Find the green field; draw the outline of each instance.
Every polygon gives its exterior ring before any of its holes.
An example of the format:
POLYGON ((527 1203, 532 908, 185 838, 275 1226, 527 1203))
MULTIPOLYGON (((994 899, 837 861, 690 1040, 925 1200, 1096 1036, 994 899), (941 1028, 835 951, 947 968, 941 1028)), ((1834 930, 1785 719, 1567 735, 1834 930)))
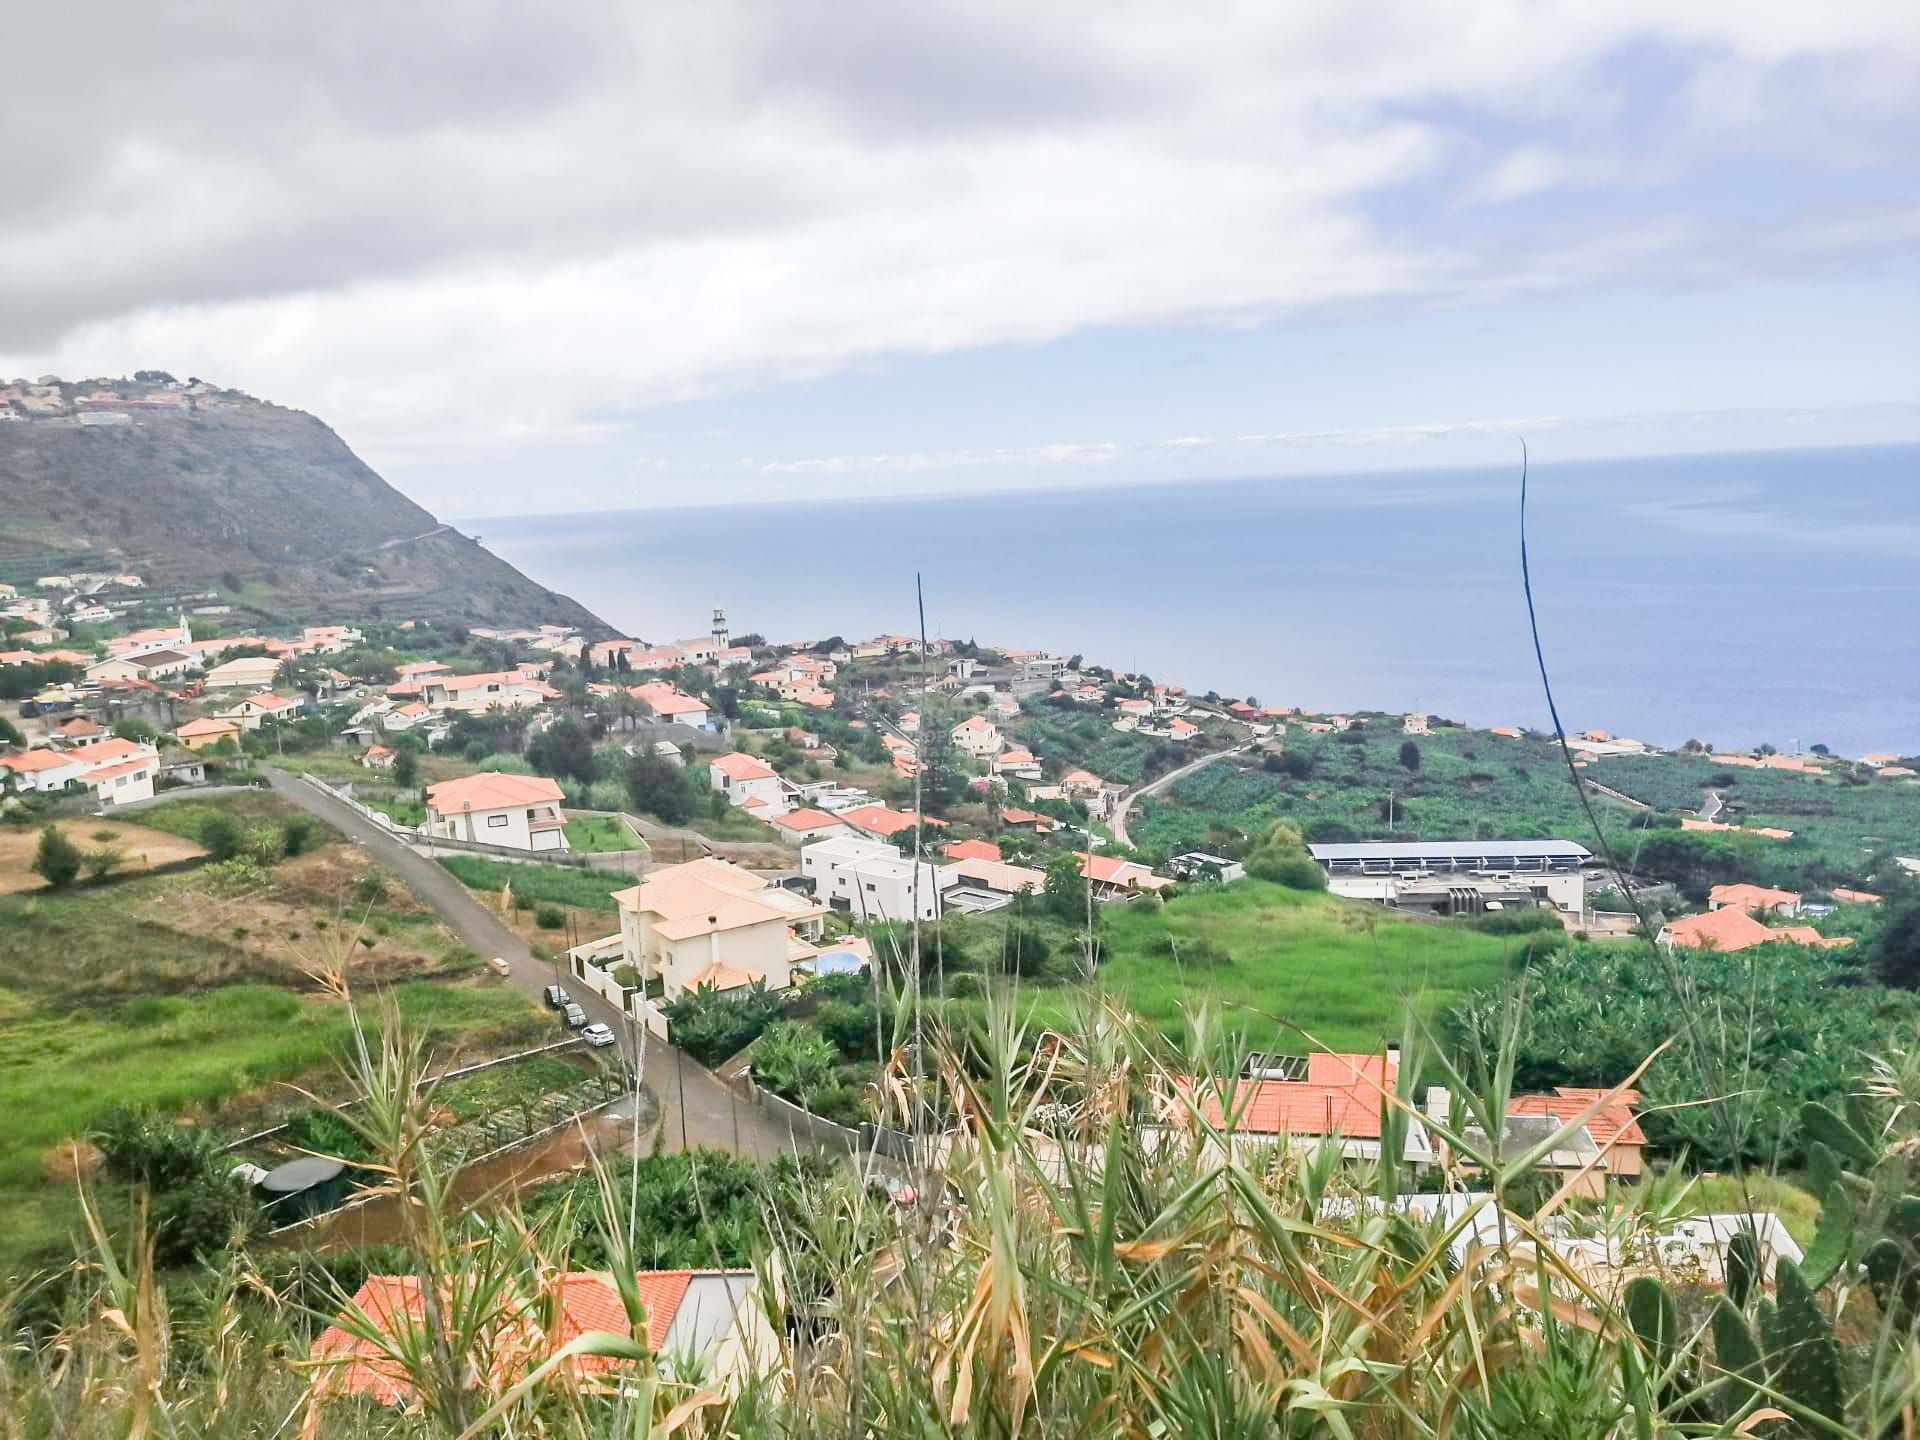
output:
MULTIPOLYGON (((139 997, 112 1008, 63 1012, 0 989, 0 1109, 11 1118, 0 1134, 0 1199, 9 1217, 0 1234, 0 1275, 73 1227, 74 1190, 45 1180, 42 1165, 48 1150, 66 1137, 82 1133, 112 1104, 143 1105, 166 1113, 212 1106, 272 1083, 305 1076, 323 1079, 350 1032, 346 1011, 335 1002, 293 994, 276 986, 230 985, 200 995, 139 997)), ((526 1000, 515 992, 415 982, 392 988, 402 1016, 443 1040, 467 1043, 545 1028, 526 1000)))
POLYGON ((618 908, 612 898, 614 892, 632 887, 636 882, 632 876, 607 870, 493 861, 478 856, 444 856, 439 862, 472 890, 495 896, 510 882, 515 898, 609 912, 618 908))
MULTIPOLYGON (((1595 847, 1557 745, 1547 739, 1504 739, 1481 731, 1445 729, 1417 738, 1419 769, 1401 764, 1403 736, 1397 721, 1381 721, 1352 737, 1286 732, 1288 763, 1306 766, 1306 774, 1288 774, 1234 760, 1207 766, 1141 803, 1129 827, 1139 848, 1154 855, 1226 843, 1223 829, 1253 835, 1278 818, 1297 824, 1310 842, 1396 838, 1469 839, 1565 836, 1595 847)), ((1710 779, 1733 779, 1722 791, 1734 811, 1721 818, 1748 825, 1771 825, 1795 831, 1791 841, 1742 841, 1746 878, 1804 889, 1818 889, 1826 876, 1862 877, 1873 855, 1920 850, 1920 789, 1875 778, 1858 784, 1781 772, 1715 766, 1704 757, 1677 754, 1597 760, 1583 774, 1646 804, 1667 821, 1700 808, 1710 779)), ((1594 809, 1625 863, 1632 864, 1637 841, 1629 823, 1643 813, 1595 793, 1594 809)))
MULTIPOLYGON (((1407 1007, 1432 1017, 1509 972, 1515 942, 1455 925, 1404 919, 1376 907, 1250 879, 1177 897, 1156 911, 1116 905, 1104 911, 1110 950, 1095 983, 1171 1037, 1185 1033, 1183 1008, 1211 998, 1229 1025, 1244 1032, 1252 1046, 1302 1054, 1313 1047, 1304 1036, 1336 1050, 1367 1051, 1401 1035, 1407 1007), (1165 948, 1168 934, 1179 944, 1204 940, 1228 953, 1231 963, 1199 969, 1182 967, 1165 948)), ((1020 998, 1044 1024, 1061 1021, 1069 1014, 1069 988, 1026 986, 1020 998)))
POLYGON ((643 848, 641 843, 624 821, 610 815, 567 819, 564 832, 570 848, 575 851, 588 853, 624 851, 643 848))
MULTIPOLYGON (((206 825, 216 815, 227 816, 245 829, 261 825, 280 825, 290 817, 306 813, 262 788, 253 794, 228 794, 203 798, 181 795, 134 813, 130 817, 141 825, 201 843, 204 839, 206 825)), ((334 840, 338 836, 318 822, 314 822, 316 839, 334 840)))

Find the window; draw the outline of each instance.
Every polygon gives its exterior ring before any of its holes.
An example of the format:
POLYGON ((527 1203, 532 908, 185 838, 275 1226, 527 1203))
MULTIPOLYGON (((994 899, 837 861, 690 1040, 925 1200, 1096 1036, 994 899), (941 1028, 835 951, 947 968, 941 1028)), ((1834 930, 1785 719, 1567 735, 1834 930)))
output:
POLYGON ((487 824, 489 828, 497 828, 506 827, 509 823, 510 817, 503 814, 496 814, 487 816, 487 824))

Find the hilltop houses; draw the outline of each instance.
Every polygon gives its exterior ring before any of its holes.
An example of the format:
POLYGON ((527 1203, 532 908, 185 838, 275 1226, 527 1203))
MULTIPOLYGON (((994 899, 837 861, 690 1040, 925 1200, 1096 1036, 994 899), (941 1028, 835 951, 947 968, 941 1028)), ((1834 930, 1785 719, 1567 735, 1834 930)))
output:
POLYGON ((427 787, 427 835, 536 852, 568 850, 562 810, 563 793, 556 782, 544 776, 516 775, 487 771, 427 787))
POLYGON ((701 729, 711 728, 710 710, 706 702, 686 694, 670 684, 663 682, 650 682, 628 688, 627 694, 638 702, 648 717, 663 722, 678 723, 701 729))
POLYGON ((246 731, 258 730, 264 722, 281 722, 296 718, 302 707, 301 700, 269 692, 249 696, 230 708, 219 713, 219 718, 231 721, 246 731))

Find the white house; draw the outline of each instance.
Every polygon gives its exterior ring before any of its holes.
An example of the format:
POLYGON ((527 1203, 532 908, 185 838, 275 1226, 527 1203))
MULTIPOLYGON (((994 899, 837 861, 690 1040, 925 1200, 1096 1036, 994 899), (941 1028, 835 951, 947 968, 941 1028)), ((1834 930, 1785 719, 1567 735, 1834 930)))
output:
POLYGON ((431 720, 435 714, 426 704, 417 701, 388 709, 378 717, 383 728, 391 733, 403 733, 431 720))
POLYGON ((926 861, 907 862, 897 846, 850 835, 806 844, 801 853, 801 874, 812 883, 814 899, 862 920, 912 921, 938 919, 942 882, 940 870, 926 861))
POLYGON ((666 682, 650 682, 629 688, 627 693, 638 702, 647 715, 661 722, 685 724, 697 728, 711 728, 711 715, 707 702, 686 694, 666 682))
POLYGON ((254 731, 259 729, 263 721, 283 722, 296 717, 302 704, 298 699, 267 692, 250 696, 226 710, 219 713, 221 718, 231 720, 245 730, 254 731))
POLYGON ((1042 772, 1039 760, 1027 750, 1011 749, 1000 753, 992 759, 991 767, 993 775, 1008 776, 1030 780, 1040 780, 1042 772))
POLYGON ((974 715, 951 727, 950 738, 956 748, 977 759, 988 759, 1000 750, 1002 743, 1001 732, 992 720, 983 715, 974 715))
POLYGON ((93 682, 133 679, 155 682, 172 678, 198 666, 198 658, 172 650, 161 649, 111 657, 91 664, 86 669, 86 678, 93 682))
POLYGON ((271 656, 248 656, 226 661, 208 670, 204 686, 210 691, 228 689, 257 690, 270 686, 279 672, 282 664, 281 660, 271 656))
POLYGON ((620 942, 623 957, 643 978, 659 977, 667 1000, 701 987, 724 991, 763 982, 770 991, 789 988, 797 934, 818 935, 824 909, 728 861, 707 857, 655 870, 636 887, 614 893, 621 920, 620 942))
POLYGON ((561 806, 564 796, 558 784, 548 777, 513 775, 500 772, 484 772, 427 787, 428 835, 535 851, 563 851, 568 849, 561 806))
POLYGON ((1403 722, 1403 734, 1413 736, 1429 735, 1429 716, 1423 713, 1415 712, 1405 715, 1403 722))
POLYGON ((788 843, 804 845, 826 838, 851 835, 851 828, 839 817, 818 809, 804 807, 794 809, 773 818, 771 822, 781 839, 788 843))
POLYGON ((84 782, 92 788, 98 802, 107 807, 153 798, 155 792, 154 783, 160 768, 157 753, 150 752, 142 756, 95 766, 84 777, 84 782))
POLYGON ((791 788, 773 769, 751 755, 735 752, 717 757, 709 763, 710 787, 726 796, 731 805, 748 809, 760 818, 770 820, 792 807, 791 788))
POLYGON ((423 701, 432 706, 476 713, 496 707, 506 708, 539 707, 557 693, 542 680, 518 670, 472 674, 423 677, 417 681, 423 701))
POLYGON ((90 766, 77 753, 50 749, 34 749, 19 753, 0 756, 0 774, 5 776, 14 790, 41 793, 62 790, 80 778, 90 766))

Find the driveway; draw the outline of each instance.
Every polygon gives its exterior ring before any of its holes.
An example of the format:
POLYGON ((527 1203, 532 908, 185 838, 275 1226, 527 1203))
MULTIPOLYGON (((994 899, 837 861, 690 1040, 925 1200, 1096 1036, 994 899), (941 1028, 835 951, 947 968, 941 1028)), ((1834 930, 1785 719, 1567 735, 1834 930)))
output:
MULTIPOLYGON (((590 1017, 613 1027, 629 1060, 640 1056, 643 1083, 660 1104, 665 1149, 710 1146, 764 1160, 812 1144, 775 1116, 745 1100, 680 1051, 641 1031, 598 994, 569 986, 590 1017)), ((508 981, 537 1002, 545 985, 567 981, 554 964, 535 958, 528 945, 448 872, 340 801, 287 773, 262 766, 275 793, 339 831, 398 877, 482 958, 503 957, 511 967, 508 981)))

